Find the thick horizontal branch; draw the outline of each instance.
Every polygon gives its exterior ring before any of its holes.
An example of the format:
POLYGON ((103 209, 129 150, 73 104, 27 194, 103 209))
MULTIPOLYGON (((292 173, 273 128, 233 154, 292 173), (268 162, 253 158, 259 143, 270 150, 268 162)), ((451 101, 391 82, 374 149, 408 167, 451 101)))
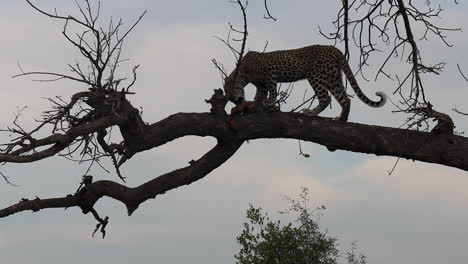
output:
POLYGON ((120 201, 126 205, 129 214, 133 213, 141 203, 180 186, 187 185, 204 177, 229 159, 240 147, 244 141, 265 138, 287 138, 298 139, 316 143, 326 146, 330 150, 343 150, 380 155, 394 156, 409 159, 445 165, 468 171, 468 138, 449 134, 431 133, 337 121, 327 118, 306 116, 298 113, 258 113, 238 116, 229 124, 226 119, 207 113, 179 113, 146 127, 140 140, 134 142, 133 151, 139 152, 159 146, 178 138, 189 135, 204 136, 211 136, 218 139, 218 144, 211 150, 198 160, 190 162, 189 166, 167 173, 137 187, 132 188, 110 181, 99 181, 88 185, 78 193, 63 198, 23 201, 0 211, 0 218, 22 211, 29 210, 35 211, 46 208, 68 207, 79 206, 86 213, 101 197, 106 196, 120 201))
POLYGON ((181 113, 173 115, 148 127, 145 134, 145 149, 150 149, 164 144, 177 138, 189 135, 204 136, 212 136, 217 138, 232 137, 242 141, 264 138, 292 138, 317 143, 333 150, 342 150, 379 155, 392 156, 449 166, 468 171, 468 138, 449 134, 440 134, 377 126, 338 121, 327 118, 306 116, 299 113, 279 113, 259 113, 240 116, 233 121, 234 128, 230 128, 226 121, 218 118, 208 113, 181 113))

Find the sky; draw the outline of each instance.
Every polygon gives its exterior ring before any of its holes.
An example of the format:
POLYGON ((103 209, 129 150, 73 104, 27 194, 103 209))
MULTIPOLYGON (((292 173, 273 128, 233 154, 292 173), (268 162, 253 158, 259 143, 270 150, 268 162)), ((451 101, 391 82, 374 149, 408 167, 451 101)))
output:
MULTIPOLYGON (((234 238, 240 233, 249 203, 265 208, 272 214, 289 206, 282 196, 298 197, 301 185, 310 188, 313 204, 327 207, 319 223, 322 228, 338 238, 342 249, 347 250, 351 242, 358 241, 359 251, 368 256, 368 263, 435 263, 465 263, 468 250, 468 192, 468 172, 439 165, 403 160, 399 161, 393 174, 388 173, 397 161, 396 157, 379 157, 344 151, 328 152, 324 146, 304 142, 301 148, 311 156, 307 159, 300 156, 297 140, 250 140, 230 160, 198 182, 178 188, 145 203, 129 218, 122 204, 107 198, 100 200, 95 207, 101 214, 110 216, 107 239, 91 238, 96 223, 92 216, 82 214, 78 208, 22 213, 0 220, 0 251, 2 262, 15 264, 38 263, 82 263, 84 257, 91 262, 126 263, 130 261, 168 263, 235 263, 234 256, 238 249, 234 238)), ((227 48, 212 36, 226 36, 229 21, 237 25, 241 20, 238 9, 226 0, 173 1, 145 0, 102 0, 103 18, 124 17, 127 26, 146 9, 148 14, 128 39, 123 56, 130 59, 120 70, 129 73, 133 65, 141 64, 134 95, 130 100, 136 106, 142 107, 144 121, 152 123, 178 112, 206 112, 210 108, 204 102, 222 82, 210 59, 216 58, 232 70, 235 61, 227 48)), ((79 55, 61 36, 61 25, 37 14, 24 1, 3 0, 0 12, 0 33, 3 37, 0 47, 0 127, 10 125, 18 107, 28 106, 21 119, 25 125, 31 127, 35 117, 49 106, 43 97, 59 95, 65 98, 84 88, 71 82, 37 83, 28 78, 12 79, 13 75, 19 73, 18 61, 24 70, 62 71, 79 55)), ((270 11, 278 18, 277 22, 263 20, 262 0, 251 0, 248 8, 249 30, 248 50, 261 50, 268 40, 268 50, 295 48, 313 44, 330 44, 318 34, 318 26, 325 30, 331 30, 330 21, 334 19, 340 1, 270 0, 270 11)), ((451 108, 467 109, 468 85, 457 72, 457 63, 468 72, 467 32, 449 33, 450 49, 435 39, 420 43, 422 54, 428 63, 443 61, 448 65, 440 76, 424 76, 427 95, 438 110, 451 114, 459 132, 468 130, 467 118, 451 112, 451 108)), ((55 157, 31 164, 8 164, 0 168, 19 188, 0 183, 0 207, 8 206, 24 198, 64 196, 75 191, 87 167, 55 157)), ((214 138, 184 137, 152 150, 140 153, 126 163, 122 171, 128 177, 128 186, 137 186, 159 175, 187 165, 188 161, 199 158, 215 144, 214 138)), ((391 104, 379 109, 371 109, 352 98, 350 121, 396 127, 404 123, 405 115, 394 113, 391 104)), ((466 4, 454 5, 453 1, 441 0, 440 4, 446 7, 441 24, 467 28, 466 4)), ((395 84, 383 79, 367 82, 359 77, 358 81, 363 91, 371 97, 376 90, 384 91, 394 102, 399 99, 392 95, 395 84)), ((48 10, 75 12, 73 0, 44 0, 36 2, 48 10)), ((289 110, 308 86, 304 81, 295 84, 295 93, 284 109, 289 110)), ((119 179, 95 167, 91 172, 95 179, 119 179)), ((336 102, 321 115, 333 117, 340 113, 336 102)), ((391 69, 398 70, 401 64, 390 64, 391 69)), ((350 65, 356 70, 356 55, 350 65)), ((8 140, 8 135, 0 135, 2 142, 8 140)), ((246 92, 252 96, 254 90, 251 86, 246 92)), ((369 76, 377 69, 369 67, 369 76)))

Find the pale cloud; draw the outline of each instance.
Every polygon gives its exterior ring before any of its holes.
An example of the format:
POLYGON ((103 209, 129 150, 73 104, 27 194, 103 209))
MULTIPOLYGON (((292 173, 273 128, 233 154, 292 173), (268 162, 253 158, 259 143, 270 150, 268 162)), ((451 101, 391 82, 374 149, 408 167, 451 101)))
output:
POLYGON ((208 111, 210 106, 203 101, 211 96, 213 89, 222 87, 219 76, 211 62, 212 54, 210 50, 216 49, 215 42, 212 36, 214 27, 210 25, 199 27, 189 25, 181 27, 156 28, 143 37, 139 43, 133 48, 128 56, 132 58, 132 63, 141 65, 135 90, 137 94, 130 99, 143 107, 145 119, 152 121, 165 117, 176 112, 185 112, 208 111))
POLYGON ((40 245, 44 240, 62 240, 79 241, 90 240, 91 230, 93 225, 79 224, 64 224, 60 223, 52 224, 46 224, 42 223, 35 225, 26 225, 22 226, 21 231, 15 230, 11 230, 5 231, 8 237, 8 243, 7 247, 12 249, 19 248, 24 245, 32 244, 36 244, 40 245))
POLYGON ((4 233, 2 232, 0 232, 0 249, 5 248, 6 244, 6 237, 4 233))
MULTIPOLYGON (((409 200, 422 202, 426 201, 438 206, 442 206, 453 210, 467 209, 468 194, 465 189, 468 185, 468 175, 465 171, 440 165, 420 162, 415 162, 403 159, 398 161, 397 158, 387 157, 366 160, 350 172, 350 176, 343 177, 344 181, 356 185, 360 185, 374 195, 379 194, 388 198, 398 200, 402 203, 409 200), (391 176, 389 173, 396 164, 395 170, 391 176)), ((362 193, 361 198, 366 199, 369 197, 367 193, 362 193)))
POLYGON ((339 195, 337 192, 328 186, 324 185, 321 181, 311 175, 305 170, 297 170, 286 167, 284 170, 275 170, 276 175, 270 180, 266 187, 266 192, 269 196, 274 197, 278 196, 278 194, 291 195, 299 192, 300 187, 307 187, 311 192, 314 200, 322 201, 325 200, 334 200, 338 199, 339 195))
MULTIPOLYGON (((262 140, 259 142, 253 142, 246 144, 227 162, 221 167, 214 172, 217 176, 207 176, 215 178, 210 180, 210 184, 209 188, 217 188, 214 186, 229 186, 229 192, 242 193, 243 200, 245 205, 251 202, 258 205, 275 210, 284 209, 283 207, 288 205, 283 201, 283 195, 290 196, 294 196, 299 192, 301 187, 306 187, 310 189, 311 193, 311 199, 318 204, 322 204, 327 201, 334 200, 342 200, 341 195, 324 182, 321 179, 319 170, 312 172, 309 167, 310 159, 306 159, 298 155, 298 150, 296 141, 292 140, 262 140)), ((318 147, 309 147, 309 154, 313 157, 319 154, 318 147)))

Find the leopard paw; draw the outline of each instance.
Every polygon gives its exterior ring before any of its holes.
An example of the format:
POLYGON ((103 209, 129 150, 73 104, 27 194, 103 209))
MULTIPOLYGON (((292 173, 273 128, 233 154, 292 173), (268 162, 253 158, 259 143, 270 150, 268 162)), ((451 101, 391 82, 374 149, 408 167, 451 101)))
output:
POLYGON ((308 116, 317 116, 317 112, 316 111, 305 108, 301 110, 302 113, 308 116))
POLYGON ((266 112, 278 112, 280 111, 280 107, 277 105, 266 105, 264 108, 266 112))

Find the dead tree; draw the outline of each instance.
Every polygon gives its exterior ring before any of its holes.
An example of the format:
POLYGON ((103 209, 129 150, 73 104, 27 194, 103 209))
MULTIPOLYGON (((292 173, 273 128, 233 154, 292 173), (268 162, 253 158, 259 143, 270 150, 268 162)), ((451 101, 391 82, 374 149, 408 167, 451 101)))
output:
MULTIPOLYGON (((226 101, 222 90, 217 89, 207 103, 211 105, 210 113, 178 113, 152 124, 146 123, 142 118, 138 109, 127 100, 135 83, 138 65, 133 68, 133 79, 127 80, 116 76, 115 70, 121 61, 120 54, 124 40, 140 21, 145 12, 124 32, 122 21, 111 21, 105 28, 98 25, 100 5, 95 13, 89 1, 84 0, 84 5, 78 5, 81 17, 48 12, 26 0, 36 11, 64 23, 63 36, 79 50, 88 65, 69 64, 71 74, 44 72, 23 72, 17 76, 36 75, 43 81, 69 80, 82 83, 85 89, 75 94, 67 101, 56 98, 49 99, 52 106, 51 110, 44 112, 38 126, 28 132, 16 121, 4 131, 13 135, 12 140, 2 145, 0 159, 1 163, 30 163, 58 155, 70 158, 77 153, 84 160, 89 160, 96 165, 103 156, 110 158, 120 179, 124 180, 120 167, 140 152, 161 146, 175 139, 186 136, 209 136, 217 139, 217 145, 197 160, 191 161, 189 165, 160 176, 133 188, 111 180, 94 181, 90 175, 85 176, 78 190, 64 197, 30 200, 26 199, 0 210, 0 218, 28 210, 37 211, 49 208, 80 207, 85 214, 91 212, 98 222, 95 232, 100 229, 104 236, 108 218, 101 218, 94 208, 95 203, 104 196, 123 202, 130 216, 144 202, 173 189, 200 180, 232 157, 245 141, 263 138, 287 138, 308 141, 325 146, 330 150, 346 150, 356 152, 391 156, 440 164, 468 171, 468 138, 453 134, 453 123, 448 115, 435 111, 425 96, 420 75, 424 71, 437 72, 437 67, 424 66, 415 39, 411 37, 410 18, 426 23, 428 30, 443 38, 439 33, 442 28, 436 27, 429 22, 435 11, 421 13, 410 4, 406 7, 403 0, 370 2, 364 1, 343 1, 344 5, 338 15, 336 35, 331 35, 339 42, 345 35, 346 53, 350 54, 348 29, 361 31, 367 21, 369 32, 377 32, 384 41, 390 41, 388 31, 375 23, 375 15, 387 18, 384 25, 404 21, 398 29, 405 29, 406 34, 398 31, 395 47, 390 55, 405 45, 410 45, 409 61, 413 66, 408 74, 398 86, 397 92, 402 95, 404 85, 411 78, 409 97, 405 96, 405 112, 417 114, 419 123, 433 117, 439 122, 431 130, 423 131, 377 126, 338 121, 320 117, 311 117, 295 112, 256 112, 236 116, 234 124, 227 122, 226 101), (350 21, 347 10, 356 5, 371 7, 364 18, 350 21), (107 134, 111 128, 118 128, 122 136, 122 142, 111 142, 107 134), (81 27, 82 31, 78 34, 70 33, 69 24, 81 27), (45 131, 49 134, 44 137, 36 136, 45 131), (386 10, 384 3, 390 6, 386 10)), ((364 45, 364 39, 354 38, 361 52, 361 65, 365 66, 367 57, 375 49, 371 41, 364 45)), ((238 58, 239 64, 246 45, 247 25, 245 21, 241 46, 238 58)), ((241 8, 245 18, 246 2, 235 1, 241 8)), ((379 73, 385 75, 385 61, 379 73)), ((274 19, 267 7, 268 19, 274 19)), ((224 68, 218 64, 219 70, 224 68)))

